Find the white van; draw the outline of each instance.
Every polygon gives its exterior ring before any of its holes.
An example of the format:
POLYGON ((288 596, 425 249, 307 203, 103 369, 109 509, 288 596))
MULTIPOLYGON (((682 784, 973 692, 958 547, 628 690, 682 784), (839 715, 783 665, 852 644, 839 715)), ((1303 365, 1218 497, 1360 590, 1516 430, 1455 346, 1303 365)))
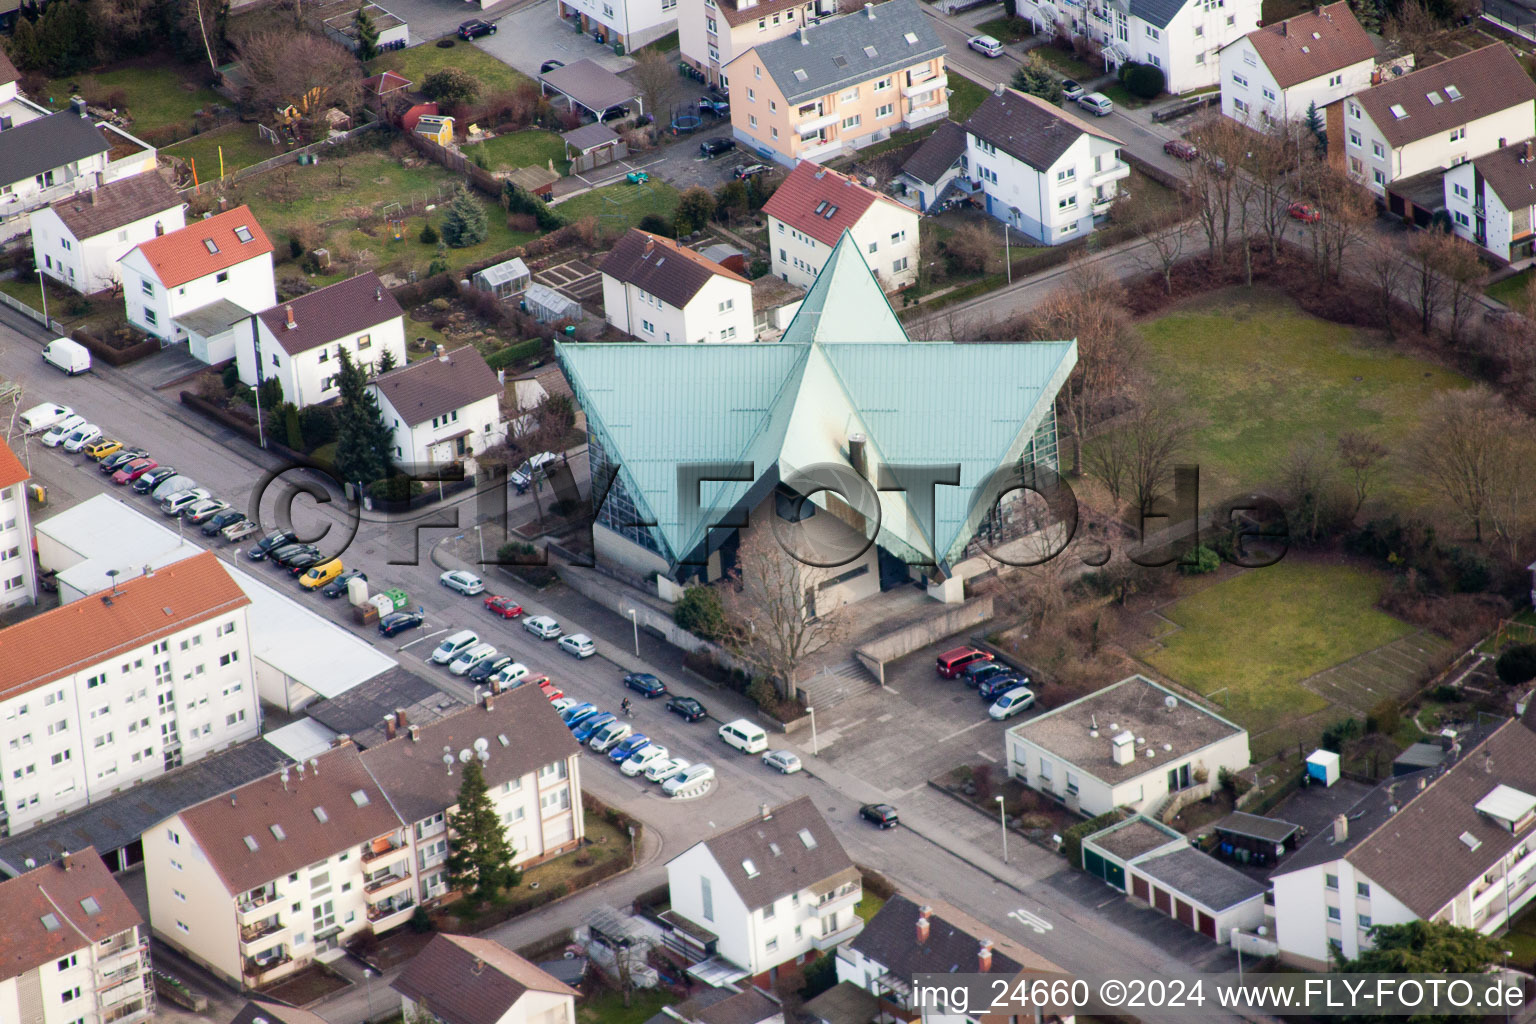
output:
POLYGON ((69 407, 51 403, 45 403, 24 411, 19 418, 25 433, 32 434, 47 430, 64 420, 74 415, 73 410, 69 407))
POLYGON ((729 745, 747 754, 759 753, 767 749, 767 734, 761 727, 745 719, 738 719, 721 726, 718 731, 721 738, 729 745))
POLYGON ((42 349, 42 358, 47 362, 62 370, 70 377, 91 371, 91 357, 89 351, 81 344, 70 339, 60 337, 51 342, 42 349))
POLYGON ((186 509, 210 497, 209 492, 201 488, 195 488, 190 490, 174 492, 161 500, 160 507, 163 514, 174 517, 179 515, 186 509))
POLYGON ((192 490, 198 486, 195 480, 189 476, 182 474, 175 474, 159 482, 150 492, 151 500, 162 501, 178 492, 192 490))
POLYGON ((478 643, 480 638, 473 630, 462 630, 452 635, 440 643, 433 653, 431 660, 438 664, 446 664, 466 649, 478 643))

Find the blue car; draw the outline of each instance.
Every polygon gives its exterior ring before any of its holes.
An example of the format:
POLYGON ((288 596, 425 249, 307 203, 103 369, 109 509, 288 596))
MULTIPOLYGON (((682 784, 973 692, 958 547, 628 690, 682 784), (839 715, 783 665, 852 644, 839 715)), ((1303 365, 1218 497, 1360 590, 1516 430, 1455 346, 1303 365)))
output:
POLYGON ((616 721, 616 715, 604 712, 596 715, 590 716, 575 728, 573 735, 577 742, 584 743, 603 726, 616 721))
POLYGON ((601 709, 594 706, 590 709, 573 718, 568 724, 568 728, 574 731, 589 722, 595 717, 603 713, 601 709))
POLYGON ((573 727, 582 716, 597 710, 597 706, 589 702, 584 702, 572 706, 561 713, 562 720, 569 727, 573 727))
POLYGON ((615 763, 622 763, 637 751, 650 743, 649 738, 642 734, 635 734, 621 742, 608 752, 609 759, 615 763))
POLYGON ((978 692, 982 700, 991 703, 1012 689, 1029 684, 1029 679, 1014 673, 1005 672, 1000 674, 993 674, 984 679, 978 686, 978 692))

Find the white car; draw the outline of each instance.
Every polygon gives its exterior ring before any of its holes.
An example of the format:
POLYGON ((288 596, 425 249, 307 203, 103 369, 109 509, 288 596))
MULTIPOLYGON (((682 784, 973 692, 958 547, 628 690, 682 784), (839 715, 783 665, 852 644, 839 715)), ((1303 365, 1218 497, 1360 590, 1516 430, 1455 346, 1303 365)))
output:
POLYGON ((464 675, 481 663, 497 656, 499 652, 494 646, 488 643, 478 643, 457 654, 449 664, 449 671, 455 675, 464 675))
POLYGON ((533 456, 509 474, 509 479, 517 488, 522 489, 528 487, 532 480, 535 473, 544 469, 551 464, 559 460, 559 456, 551 452, 545 451, 533 456))
POLYGON ((529 675, 529 668, 521 662, 514 662, 501 668, 491 675, 487 681, 497 692, 511 688, 523 679, 529 675))
POLYGON ((552 707, 558 713, 563 712, 569 708, 576 706, 578 702, 575 698, 569 697, 560 697, 550 702, 552 707))
POLYGON ((476 645, 480 642, 478 635, 470 630, 462 630, 448 637, 440 643, 431 656, 431 661, 437 664, 447 664, 464 651, 476 645))
POLYGON ((987 35, 978 35, 967 40, 967 47, 977 51, 990 58, 1002 57, 1004 50, 1002 43, 994 37, 987 35))
POLYGON ((62 444, 75 429, 86 424, 83 416, 72 414, 55 423, 42 437, 42 442, 49 447, 57 447, 62 444))
POLYGON ((658 761, 646 767, 643 774, 648 781, 662 783, 680 773, 689 767, 691 763, 686 759, 674 757, 658 761))
POLYGON ((1011 717, 1032 706, 1035 700, 1035 696, 1032 691, 1024 687, 1018 687, 1003 694, 989 709, 988 715, 995 720, 1003 720, 1011 717))
POLYGON ((663 792, 668 795, 675 795, 683 790, 693 788, 711 780, 716 776, 713 768, 707 764, 700 763, 692 765, 663 783, 663 792))
POLYGON ((654 744, 648 744, 633 754, 619 766, 624 775, 632 777, 640 774, 653 763, 670 759, 669 750, 665 747, 654 744))
POLYGON ((787 750, 773 750, 764 754, 761 760, 764 764, 784 774, 791 774, 801 771, 803 766, 801 760, 794 752, 787 750))
POLYGON ((584 634, 574 634, 561 638, 558 646, 563 650, 579 659, 590 657, 595 654, 595 644, 590 637, 584 634))
POLYGON ((102 438, 102 430, 94 424, 86 424, 76 428, 66 437, 62 446, 67 452, 78 453, 86 445, 102 438))
POLYGON ((27 410, 20 415, 19 419, 25 433, 34 434, 49 429, 64 420, 74 415, 73 410, 69 407, 51 403, 44 403, 27 410))
POLYGON ((483 593, 485 588, 482 580, 473 574, 462 570, 446 571, 440 575, 440 583, 445 586, 465 596, 473 596, 483 593))
POLYGON ((598 753, 604 753, 633 734, 633 728, 627 722, 613 721, 599 728, 588 740, 588 747, 598 753))
POLYGON ((548 616, 536 616, 523 619, 523 624, 525 629, 541 639, 547 640, 559 638, 562 632, 561 628, 557 621, 548 616))

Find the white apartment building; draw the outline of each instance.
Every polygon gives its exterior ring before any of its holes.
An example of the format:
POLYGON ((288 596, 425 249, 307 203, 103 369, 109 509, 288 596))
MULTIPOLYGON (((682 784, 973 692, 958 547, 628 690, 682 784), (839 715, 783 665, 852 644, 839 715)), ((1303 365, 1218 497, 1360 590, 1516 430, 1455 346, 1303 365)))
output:
POLYGON ((660 38, 678 27, 678 0, 557 0, 557 17, 594 37, 601 35, 604 44, 622 48, 621 52, 627 53, 660 38))
POLYGON ((1449 169, 1444 175, 1444 200, 1456 234, 1482 248, 1501 261, 1514 263, 1530 259, 1533 254, 1533 227, 1536 223, 1536 139, 1525 139, 1449 169))
MULTIPOLYGON (((271 243, 247 206, 241 206, 136 245, 120 261, 126 316, 131 323, 167 344, 187 340, 189 333, 176 319, 222 300, 248 311, 266 310, 276 302, 271 243)), ((192 353, 205 362, 218 363, 235 356, 232 338, 217 351, 193 346, 192 353)))
POLYGON ((886 294, 916 281, 919 263, 919 215, 916 211, 861 185, 851 177, 804 160, 794 168, 763 208, 768 220, 773 273, 790 283, 808 290, 844 232, 848 232, 886 294))
POLYGON ((1445 764, 1383 783, 1284 862, 1272 875, 1276 938, 1282 958, 1304 966, 1319 967, 1330 961, 1330 945, 1351 959, 1370 944, 1370 927, 1428 920, 1476 929, 1487 936, 1502 932, 1536 892, 1536 736, 1517 720, 1507 720, 1483 740, 1471 743, 1463 753, 1457 746, 1445 764))
POLYGON ((1167 93, 1180 94, 1218 84, 1220 72, 1220 49, 1258 27, 1262 4, 1257 0, 1065 0, 1023 0, 1019 5, 1020 16, 1033 21, 1037 28, 1088 40, 1102 51, 1106 67, 1113 68, 1130 61, 1158 67, 1164 73, 1167 93))
POLYGON ((1106 216, 1118 193, 1117 182, 1129 176, 1130 168, 1120 157, 1121 141, 1089 123, 1042 100, 999 85, 965 123, 967 173, 984 193, 987 213, 1040 242, 1053 245, 1089 234, 1106 216))
POLYGON ((1225 46, 1220 53, 1222 111, 1227 117, 1257 126, 1269 121, 1300 120, 1315 106, 1320 118, 1329 105, 1370 86, 1376 63, 1375 45, 1344 2, 1337 2, 1255 30, 1225 46))
POLYGON ((655 343, 685 343, 746 342, 754 339, 752 289, 750 281, 672 239, 631 228, 605 257, 599 269, 602 275, 605 318, 610 325, 645 342, 655 343))
POLYGON ((236 326, 234 350, 240 380, 252 388, 271 378, 280 381, 284 399, 301 408, 339 397, 340 350, 345 350, 355 365, 360 365, 369 376, 387 351, 397 367, 407 363, 402 309, 374 272, 370 271, 314 291, 282 304, 259 307, 253 340, 250 320, 236 326))
POLYGON ((185 203, 158 172, 137 175, 63 199, 31 214, 32 245, 37 270, 75 291, 91 295, 121 282, 119 260, 136 245, 185 226, 185 203))
POLYGON ((853 910, 862 897, 862 876, 808 796, 773 809, 764 804, 760 814, 688 848, 666 864, 672 913, 718 937, 717 955, 746 971, 754 984, 769 988, 777 978, 780 964, 805 964, 858 934, 864 923, 853 910))
POLYGON ((247 616, 248 598, 213 554, 203 553, 22 621, 0 631, 0 829, 13 834, 258 733, 260 718, 247 616))
POLYGON ((679 41, 682 59, 705 74, 707 81, 726 90, 730 85, 722 69, 747 48, 792 34, 803 26, 816 24, 820 19, 837 13, 836 0, 696 0, 680 0, 678 11, 679 41))
POLYGON ((30 473, 4 441, 0 439, 0 611, 26 603, 35 603, 37 596, 36 566, 32 554, 30 518, 27 490, 30 473))
POLYGON ((1341 159, 1348 174, 1387 200, 1391 213, 1406 214, 1403 197, 1388 194, 1391 183, 1425 173, 1440 171, 1499 149, 1503 145, 1529 137, 1536 112, 1536 86, 1506 45, 1499 43, 1477 49, 1351 95, 1329 109, 1330 159, 1341 159), (1345 141, 1341 150, 1335 140, 1345 141))
POLYGON ((467 473, 476 473, 475 455, 504 441, 508 427, 500 405, 505 388, 497 372, 491 369, 473 345, 447 351, 440 345, 436 357, 398 367, 374 379, 369 385, 378 398, 384 421, 391 428, 394 461, 401 466, 417 467, 429 472, 439 467, 462 463, 467 473))
POLYGON ((0 1021, 36 1024, 135 1024, 153 1016, 155 999, 148 935, 141 931, 142 920, 93 847, 87 846, 0 883, 0 913, 6 921, 5 956, 0 969, 0 1021))

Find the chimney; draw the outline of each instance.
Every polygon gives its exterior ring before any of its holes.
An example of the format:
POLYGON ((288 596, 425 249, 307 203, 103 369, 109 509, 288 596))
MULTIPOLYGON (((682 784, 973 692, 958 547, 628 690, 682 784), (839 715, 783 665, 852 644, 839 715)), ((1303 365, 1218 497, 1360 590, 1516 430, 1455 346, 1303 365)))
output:
POLYGON ((1349 824, 1347 816, 1343 814, 1339 814, 1334 818, 1333 825, 1333 841, 1336 843, 1342 843, 1348 841, 1349 824))
POLYGON ((384 724, 387 740, 392 740, 396 738, 397 732, 397 723, 394 714, 386 714, 384 717, 384 724))
POLYGON ((92 188, 87 195, 87 200, 89 205, 94 206, 96 205, 97 199, 96 189, 92 188))
POLYGON ((1530 162, 1536 158, 1536 143, 1529 139, 1525 142, 1525 158, 1526 162, 1530 162))
POLYGON ((1001 97, 1003 96, 1005 87, 1003 83, 999 82, 994 85, 994 95, 1001 97))
POLYGON ((771 807, 767 802, 760 804, 760 818, 764 821, 770 820, 772 816, 771 811, 771 807))
POLYGON ((655 247, 655 242, 653 238, 647 236, 643 249, 642 258, 648 258, 653 254, 655 247))
POLYGON ((375 300, 377 302, 382 302, 382 287, 376 287, 375 300))
POLYGON ((450 361, 448 357, 445 345, 439 344, 436 347, 436 356, 439 362, 446 363, 450 361))
POLYGON ((494 710, 493 694, 493 690, 487 690, 483 699, 483 705, 485 710, 490 711, 494 710))
POLYGON ((154 231, 156 238, 165 235, 165 229, 163 223, 157 220, 154 226, 154 231))
POLYGON ((73 863, 71 851, 66 850, 61 854, 60 861, 64 871, 69 872, 73 867, 73 863))
POLYGON ((922 946, 927 940, 931 930, 931 924, 930 920, 931 908, 925 905, 919 908, 919 916, 916 922, 916 943, 922 946))
POLYGON ((291 330, 296 328, 297 324, 291 304, 285 304, 286 329, 291 330))
POLYGON ((1281 23, 1283 37, 1288 37, 1288 27, 1290 21, 1286 20, 1281 23))
POLYGON ((1135 758, 1135 736, 1127 729, 1112 737, 1112 760, 1117 765, 1126 765, 1132 763, 1135 758))
POLYGON ((0 131, 8 130, 12 128, 14 123, 11 115, 0 116, 0 131))
POLYGON ((405 708, 397 707, 394 711, 397 723, 403 729, 408 723, 406 712, 405 708))
POLYGON ((978 973, 989 973, 992 965, 992 948, 993 944, 990 939, 983 939, 978 950, 978 973))
POLYGON ((806 26, 802 25, 797 31, 798 37, 802 45, 808 45, 809 43, 806 26))
POLYGON ((874 4, 870 2, 866 2, 864 5, 864 10, 868 19, 868 20, 875 21, 874 4))
POLYGON ((420 727, 413 724, 406 727, 412 742, 419 742, 420 734, 420 727))

